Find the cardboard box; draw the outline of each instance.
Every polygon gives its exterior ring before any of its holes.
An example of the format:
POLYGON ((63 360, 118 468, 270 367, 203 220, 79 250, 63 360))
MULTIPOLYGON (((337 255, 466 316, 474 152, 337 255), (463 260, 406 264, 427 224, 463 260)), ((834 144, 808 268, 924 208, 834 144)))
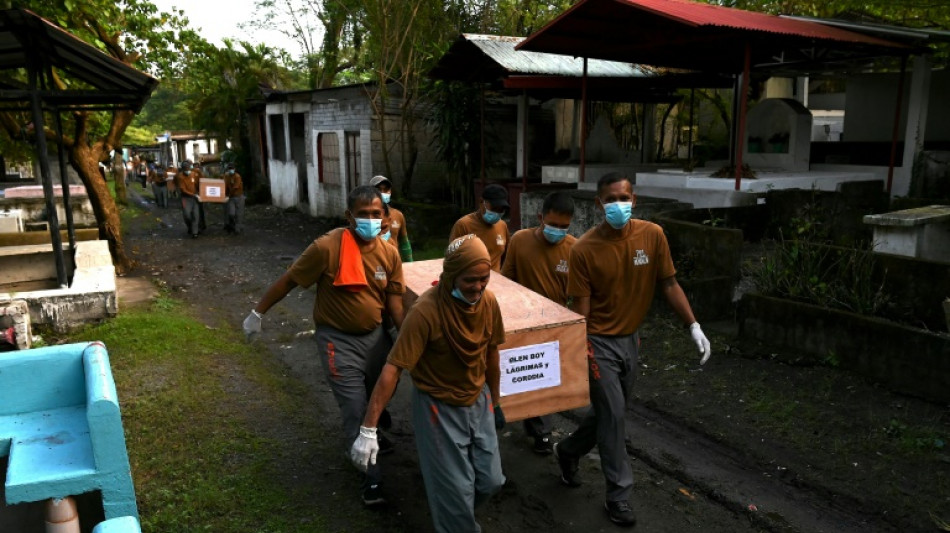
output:
POLYGON ((225 181, 222 179, 206 178, 201 178, 199 195, 202 202, 219 203, 223 203, 227 201, 227 197, 225 195, 225 181))
MULTIPOLYGON (((499 347, 501 358, 502 406, 508 421, 515 421, 581 407, 589 405, 589 384, 586 350, 586 324, 583 317, 506 278, 497 272, 492 272, 488 287, 495 295, 501 309, 506 331, 506 343, 499 347)), ((407 292, 404 296, 404 306, 407 313, 421 293, 431 288, 442 272, 442 259, 402 264, 407 292)))

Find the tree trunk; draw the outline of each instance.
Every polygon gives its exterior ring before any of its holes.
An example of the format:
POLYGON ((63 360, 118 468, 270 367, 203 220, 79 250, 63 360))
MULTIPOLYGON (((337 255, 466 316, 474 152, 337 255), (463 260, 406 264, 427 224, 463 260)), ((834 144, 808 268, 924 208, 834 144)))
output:
MULTIPOLYGON (((98 169, 99 159, 96 155, 96 150, 90 147, 81 145, 77 143, 71 151, 71 162, 84 184, 97 221, 100 239, 108 241, 114 264, 117 274, 123 275, 129 272, 134 266, 134 261, 126 255, 123 242, 119 212, 116 203, 98 169)), ((122 171, 116 175, 116 187, 121 183, 124 187, 124 166, 122 171)))
POLYGON ((655 160, 660 162, 663 158, 663 151, 666 134, 666 124, 673 110, 677 104, 669 104, 667 109, 661 121, 660 125, 659 140, 655 160))

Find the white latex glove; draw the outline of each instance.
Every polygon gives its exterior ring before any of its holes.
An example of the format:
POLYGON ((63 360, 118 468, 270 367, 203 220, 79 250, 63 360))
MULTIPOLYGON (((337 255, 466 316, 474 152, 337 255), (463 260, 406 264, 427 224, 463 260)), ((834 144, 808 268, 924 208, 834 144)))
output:
POLYGON ((350 453, 351 462, 359 469, 364 472, 367 470, 369 464, 376 465, 376 459, 379 449, 377 437, 377 428, 369 428, 364 426, 360 426, 359 435, 352 445, 350 453))
POLYGON ((252 309, 250 313, 243 322, 243 329, 246 336, 246 340, 249 342, 262 332, 262 319, 263 315, 252 309))
POLYGON ((694 322, 689 327, 690 333, 693 340, 696 344, 699 351, 702 356, 700 363, 702 365, 708 360, 711 355, 711 345, 709 341, 702 331, 698 322, 694 322))

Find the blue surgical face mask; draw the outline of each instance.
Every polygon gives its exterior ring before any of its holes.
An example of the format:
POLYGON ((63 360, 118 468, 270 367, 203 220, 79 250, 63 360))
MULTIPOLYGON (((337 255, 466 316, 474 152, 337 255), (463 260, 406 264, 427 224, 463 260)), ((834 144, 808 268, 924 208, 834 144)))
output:
POLYGON ((368 241, 375 239, 381 233, 381 219, 377 219, 355 218, 356 225, 355 230, 361 239, 368 241))
POLYGON ((235 174, 235 170, 234 169, 230 169, 226 172, 230 175, 231 175, 235 174))
POLYGON ((611 227, 615 229, 622 229, 629 221, 632 214, 632 202, 619 202, 604 203, 605 215, 606 220, 611 227))
POLYGON ((545 238, 548 242, 552 244, 556 244, 563 240, 566 236, 569 230, 563 229, 558 228, 545 224, 543 230, 543 234, 545 238))
POLYGON ((380 195, 381 193, 382 200, 384 204, 389 204, 391 199, 391 193, 382 193, 381 191, 380 195))
POLYGON ((476 305, 480 299, 480 297, 474 301, 468 301, 464 296, 458 287, 455 287, 450 294, 458 300, 470 306, 476 305))
POLYGON ((185 176, 190 175, 191 171, 192 170, 184 170, 183 172, 185 176))
POLYGON ((489 210, 487 205, 486 205, 484 214, 482 216, 483 219, 487 224, 492 225, 496 224, 501 218, 501 214, 493 211, 489 210))
POLYGON ((383 240, 387 241, 390 239, 391 235, 391 231, 388 231, 380 235, 383 240))

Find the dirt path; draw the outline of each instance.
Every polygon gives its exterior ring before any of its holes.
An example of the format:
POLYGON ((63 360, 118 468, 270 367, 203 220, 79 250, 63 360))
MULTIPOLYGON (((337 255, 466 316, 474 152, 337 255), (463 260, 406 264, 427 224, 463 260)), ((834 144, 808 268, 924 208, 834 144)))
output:
MULTIPOLYGON (((892 531, 887 524, 870 524, 848 505, 824 504, 825 496, 769 475, 746 455, 672 421, 638 402, 628 413, 635 481, 633 505, 639 519, 638 531, 652 532, 839 531, 892 531)), ((331 531, 431 531, 408 415, 408 379, 400 385, 391 407, 394 420, 391 432, 397 452, 383 458, 387 507, 376 512, 364 509, 358 497, 358 475, 347 465, 336 439, 338 433, 337 410, 311 343, 313 292, 297 289, 265 316, 261 353, 277 357, 294 377, 305 385, 306 395, 301 398, 320 427, 318 434, 306 434, 295 420, 282 420, 280 414, 244 410, 251 425, 268 436, 278 436, 288 446, 275 457, 290 484, 314 502, 314 521, 320 516, 329 521, 331 531)), ((163 280, 175 296, 189 302, 207 325, 239 329, 242 320, 263 292, 313 239, 332 227, 331 223, 270 207, 249 207, 245 234, 236 237, 224 234, 220 206, 208 206, 208 230, 196 240, 187 237, 178 209, 159 210, 140 196, 139 201, 154 214, 125 229, 135 258, 141 263, 134 276, 163 280)), ((592 453, 581 462, 584 486, 572 490, 559 484, 554 459, 533 455, 519 423, 512 423, 500 435, 504 470, 510 482, 501 494, 479 511, 480 523, 487 532, 584 531, 611 531, 618 529, 608 521, 601 506, 604 490, 598 460, 592 453)), ((555 441, 575 428, 578 412, 555 417, 555 441)))

